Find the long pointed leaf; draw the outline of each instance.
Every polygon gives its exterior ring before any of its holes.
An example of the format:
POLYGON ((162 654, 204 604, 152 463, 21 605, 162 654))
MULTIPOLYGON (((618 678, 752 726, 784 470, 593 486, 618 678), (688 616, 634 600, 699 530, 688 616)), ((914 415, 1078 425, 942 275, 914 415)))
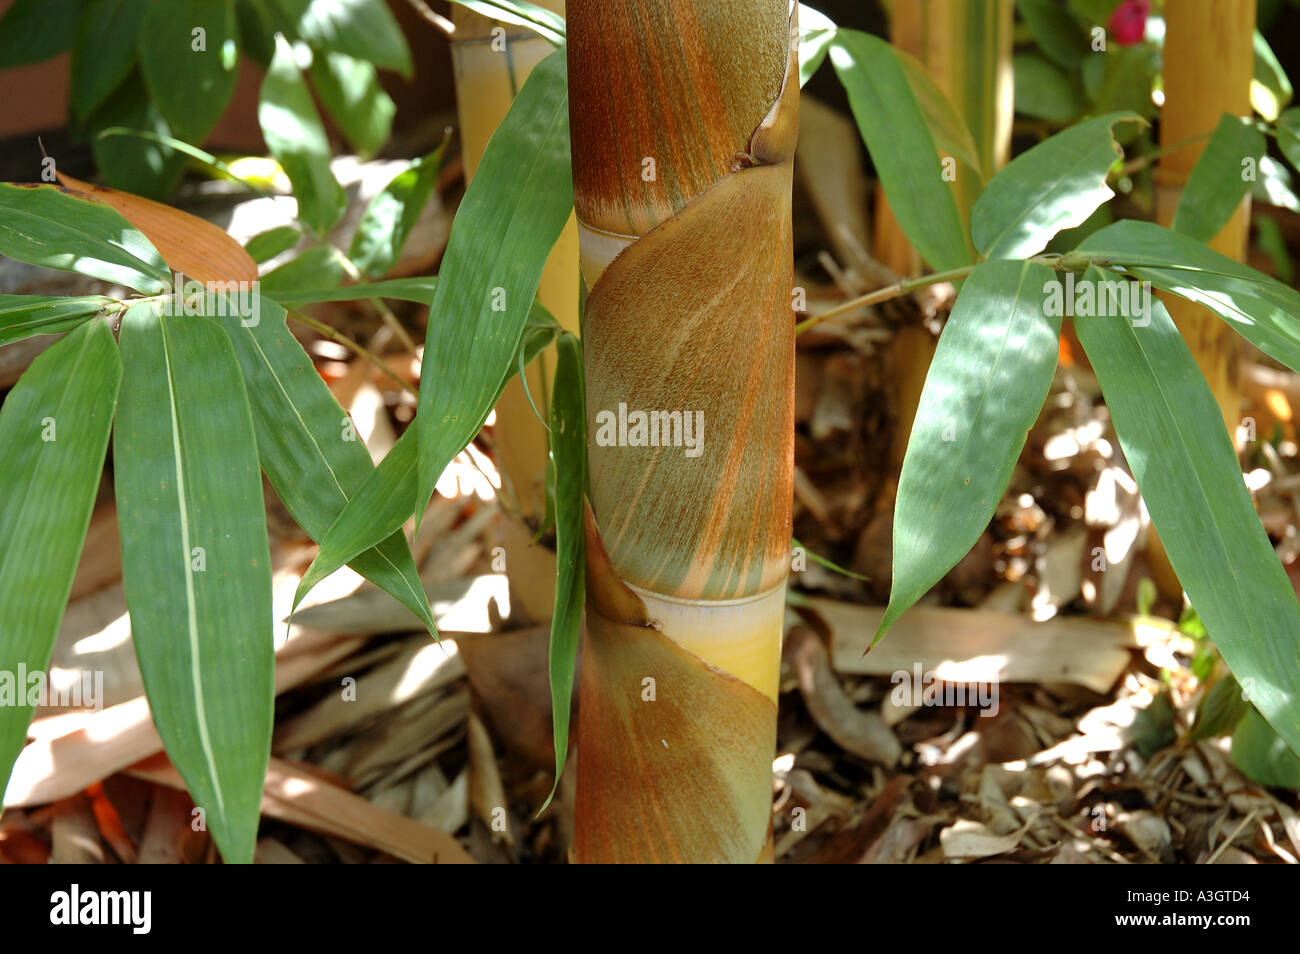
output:
POLYGON ((972 208, 971 233, 977 249, 986 258, 1018 258, 1039 253, 1057 232, 1082 224, 1095 209, 1115 194, 1105 183, 1112 165, 1123 155, 1112 134, 1113 126, 1122 121, 1139 121, 1137 114, 1117 112, 1091 119, 1064 130, 1014 159, 990 181, 972 208))
MULTIPOLYGON (((375 469, 350 420, 318 374, 297 339, 288 330, 283 309, 263 297, 256 325, 246 325, 233 308, 222 321, 232 342, 247 387, 261 464, 280 498, 299 525, 315 540, 321 540, 351 497, 375 469)), ((349 565, 414 612, 433 633, 435 625, 406 538, 399 529, 379 544, 351 560, 349 565)))
MULTIPOLYGON (((321 551, 299 584, 294 601, 295 607, 315 584, 363 551, 397 530, 410 515, 417 483, 417 435, 414 427, 409 427, 352 497, 321 542, 321 551), (336 563, 334 555, 338 553, 344 554, 336 563)), ((490 405, 495 405, 510 378, 533 361, 554 339, 559 327, 554 318, 540 304, 534 304, 516 352, 490 401, 490 405)))
POLYGON ((235 12, 233 3, 210 0, 169 0, 150 5, 141 25, 138 41, 138 52, 142 77, 153 101, 176 136, 181 139, 201 143, 218 121, 234 93, 237 78, 238 46, 235 12))
MULTIPOLYGON (((1127 320, 1100 317, 1077 319, 1074 327, 1096 372, 1122 447, 1171 562, 1192 603, 1235 676, 1258 709, 1293 749, 1300 753, 1300 604, 1254 510, 1218 406, 1164 306, 1153 300, 1149 325, 1137 327, 1127 320)), ((1116 273, 1090 268, 1084 280, 1118 279, 1116 273)))
POLYGON ((1032 425, 1049 390, 1057 361, 1061 317, 1045 315, 1044 286, 1054 275, 1048 267, 1024 261, 981 263, 969 275, 940 339, 922 394, 900 477, 893 536, 893 583, 889 606, 877 632, 877 639, 973 546, 993 516, 1032 425))
POLYGON ((554 792, 558 787, 563 771, 569 742, 571 703, 585 596, 585 548, 584 513, 587 476, 584 387, 581 344, 573 335, 562 335, 557 346, 558 356, 551 408, 551 435, 555 474, 555 500, 557 575, 549 649, 549 662, 556 769, 554 792))
POLYGON ((52 185, 28 186, 2 182, 0 186, 0 253, 25 263, 74 272, 127 286, 147 295, 163 291, 172 276, 157 251, 142 234, 113 209, 77 198, 52 185))
POLYGON ((1184 188, 1171 223, 1171 229, 1206 243, 1221 229, 1250 190, 1255 178, 1255 170, 1266 149, 1266 138, 1250 121, 1225 113, 1197 162, 1184 188))
POLYGON ((34 335, 51 334, 71 330, 98 314, 113 304, 113 300, 102 296, 56 297, 19 295, 0 295, 0 346, 34 335))
POLYGON ((1101 264, 1122 268, 1126 273, 1209 308, 1255 346, 1294 370, 1300 371, 1300 292, 1231 259, 1186 236, 1154 224, 1133 220, 1124 220, 1101 229, 1080 244, 1077 252, 1101 264))
POLYGON ((131 308, 119 334, 125 374, 113 446, 123 557, 123 579, 139 664, 156 727, 227 862, 252 862, 272 726, 273 625, 269 549, 253 425, 238 365, 227 333, 207 318, 159 316, 150 302, 131 308))
POLYGON ((853 114, 895 215, 906 236, 932 268, 942 271, 961 267, 971 262, 966 232, 949 183, 944 181, 936 145, 907 73, 889 43, 859 31, 839 29, 831 43, 830 58, 848 94, 853 114))
POLYGON ((99 483, 121 376, 121 364, 113 337, 105 321, 86 323, 39 355, 6 398, 0 411, 0 489, 0 624, 0 671, 12 680, 9 699, 0 679, 0 792, 4 791, 14 760, 23 745, 32 711, 28 680, 18 674, 43 672, 47 667, 71 587, 99 483))
POLYGON ((276 52, 261 89, 258 111, 259 122, 269 149, 293 184, 299 219, 321 235, 327 232, 343 217, 347 203, 346 194, 331 172, 329 143, 309 91, 296 62, 293 48, 281 34, 276 36, 276 52))
POLYGON ((421 514, 444 468, 481 428, 518 347, 547 257, 573 208, 565 55, 557 50, 534 68, 490 141, 454 221, 431 306, 422 369, 418 412, 415 422, 420 447, 418 492, 412 508, 421 514))

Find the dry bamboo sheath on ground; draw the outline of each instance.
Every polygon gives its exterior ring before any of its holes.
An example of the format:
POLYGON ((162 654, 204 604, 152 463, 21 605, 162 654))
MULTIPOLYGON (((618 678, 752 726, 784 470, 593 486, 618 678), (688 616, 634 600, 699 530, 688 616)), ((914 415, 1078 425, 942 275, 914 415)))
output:
POLYGON ((770 814, 781 630, 789 554, 793 465, 792 164, 797 128, 798 77, 793 15, 786 0, 623 0, 617 3, 577 0, 568 4, 568 57, 575 193, 584 276, 591 290, 584 317, 590 486, 587 621, 580 702, 575 857, 579 861, 753 861, 771 859, 770 814), (656 411, 662 434, 638 434, 656 411))

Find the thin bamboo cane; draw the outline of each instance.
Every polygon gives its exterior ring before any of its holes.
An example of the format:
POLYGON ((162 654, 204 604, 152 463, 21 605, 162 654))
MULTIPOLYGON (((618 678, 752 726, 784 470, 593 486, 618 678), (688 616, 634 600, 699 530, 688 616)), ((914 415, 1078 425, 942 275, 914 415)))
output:
POLYGON ((793 465, 793 357, 791 190, 798 89, 792 14, 787 0, 569 0, 568 39, 574 178, 584 274, 592 286, 584 319, 591 513, 588 523, 588 596, 578 733, 578 788, 574 855, 579 862, 770 860, 771 777, 785 586, 788 573, 793 465), (659 446, 652 446, 637 414, 674 412, 659 446))
MULTIPOLYGON (((524 27, 498 23, 453 3, 452 13, 454 28, 452 47, 462 153, 467 180, 471 180, 490 138, 531 69, 554 49, 549 42, 524 27)), ((498 402, 495 428, 497 464, 516 498, 521 516, 529 524, 538 521, 545 512, 545 483, 549 446, 546 430, 536 416, 520 379, 512 378, 498 402)), ((530 545, 531 529, 507 520, 503 531, 513 592, 527 616, 540 621, 551 617, 554 595, 555 559, 548 549, 530 545)), ((538 289, 537 298, 567 331, 578 334, 578 246, 576 224, 571 218, 549 256, 538 289)), ((553 347, 526 370, 529 393, 543 412, 555 365, 553 347)), ((538 4, 563 15, 564 0, 539 0, 538 4)))

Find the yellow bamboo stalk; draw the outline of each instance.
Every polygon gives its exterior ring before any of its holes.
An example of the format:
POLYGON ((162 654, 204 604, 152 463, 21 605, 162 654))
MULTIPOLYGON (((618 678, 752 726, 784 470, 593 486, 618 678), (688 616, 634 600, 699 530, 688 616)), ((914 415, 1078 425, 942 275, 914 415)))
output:
POLYGON ((568 21, 570 120, 583 273, 591 287, 584 320, 591 514, 588 526, 588 599, 578 731, 578 781, 574 855, 579 862, 770 860, 771 778, 785 585, 788 573, 793 463, 792 163, 797 124, 797 61, 787 0, 569 0, 568 21), (674 412, 683 425, 652 447, 634 414, 674 412))
MULTIPOLYGON (((453 3, 452 12, 454 26, 452 48, 462 154, 467 182, 472 179, 488 142, 532 68, 554 50, 550 43, 526 28, 491 20, 453 3)), ((545 480, 549 447, 547 432, 534 413, 520 379, 511 379, 498 403, 495 429, 497 463, 517 501, 522 519, 534 525, 545 512, 545 480)), ((527 616, 537 620, 549 619, 553 610, 555 555, 542 547, 530 545, 532 530, 508 520, 503 527, 512 590, 527 616)), ((536 297, 566 330, 578 335, 578 246, 576 224, 571 218, 548 258, 536 297)), ((543 353, 526 371, 529 391, 540 408, 549 394, 554 366, 554 348, 543 353)), ((539 0, 538 4, 563 15, 564 0, 539 0)))
MULTIPOLYGON (((1160 141, 1163 148, 1192 139, 1162 156, 1154 172, 1157 221, 1167 226, 1171 223, 1186 181, 1224 112, 1247 116, 1251 114, 1250 93, 1254 56, 1255 0, 1179 0, 1166 6, 1163 63, 1164 102, 1160 120, 1160 141)), ((1177 325, 1215 397, 1233 441, 1241 418, 1239 372, 1241 356, 1241 341, 1227 324, 1199 305, 1162 292, 1161 299, 1177 325)), ((1210 247, 1239 261, 1244 257, 1249 225, 1250 199, 1247 195, 1221 231, 1209 242, 1210 247)), ((1153 575, 1163 596, 1181 600, 1182 590, 1158 537, 1153 534, 1149 552, 1153 575)))

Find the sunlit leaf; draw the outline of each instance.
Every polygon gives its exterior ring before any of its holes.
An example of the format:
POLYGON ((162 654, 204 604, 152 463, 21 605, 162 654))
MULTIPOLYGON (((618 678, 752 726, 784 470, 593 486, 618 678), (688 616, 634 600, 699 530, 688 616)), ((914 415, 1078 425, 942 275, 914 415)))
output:
POLYGON ((804 86, 812 76, 820 67, 826 56, 837 29, 833 21, 829 17, 801 2, 798 11, 799 49, 799 65, 800 87, 804 86))
POLYGON ((301 38, 315 48, 344 54, 380 67, 397 71, 409 78, 412 70, 411 54, 400 27, 384 0, 277 0, 283 10, 297 12, 296 28, 301 38))
POLYGON ((341 282, 344 274, 344 267, 338 251, 331 246, 321 245, 309 249, 264 275, 261 280, 261 289, 265 295, 278 301, 284 296, 291 296, 296 290, 316 288, 341 282))
POLYGON ((971 217, 971 233, 978 251, 987 258, 1013 258, 1033 255, 1043 250, 1057 232, 1080 225, 1103 203, 1114 195, 1105 182, 1112 166, 1122 155, 1113 135, 1113 127, 1120 122, 1138 120, 1132 113, 1116 113, 1095 118, 1066 129, 1020 155, 994 176, 975 203, 971 217))
POLYGON ((293 48, 282 36, 277 36, 275 56, 261 88, 258 117, 268 147, 293 184, 299 219, 319 234, 327 233, 342 217, 346 209, 346 194, 330 170, 330 147, 313 101, 296 63, 293 48))
POLYGON ((454 219, 430 311, 422 368, 418 412, 414 424, 420 445, 418 490, 410 508, 421 515, 445 466, 478 432, 492 407, 518 347, 547 256, 572 212, 573 196, 570 162, 567 85, 563 50, 542 60, 531 73, 492 137, 454 219))
POLYGON ((446 145, 445 141, 438 149, 414 162, 386 185, 369 203, 353 237, 349 251, 349 258, 364 274, 376 278, 382 277, 399 259, 406 240, 436 187, 446 145))
POLYGON ((1300 368, 1300 292, 1212 250, 1200 242, 1154 224, 1133 220, 1123 220, 1096 232, 1079 246, 1076 252, 1100 263, 1122 268, 1127 274, 1211 309, 1259 349, 1296 371, 1300 368))
POLYGON ((1279 112, 1291 102, 1293 91, 1290 81, 1267 41, 1259 30, 1255 30, 1253 36, 1254 58, 1253 75, 1250 94, 1252 106, 1266 121, 1271 122, 1277 120, 1279 112))
POLYGON ((1049 391, 1057 361, 1061 317, 1046 315, 1044 284, 1054 278, 1047 266, 1009 260, 978 265, 968 277, 941 336, 921 396, 900 477, 893 532, 893 582, 889 606, 879 628, 877 638, 968 552, 991 521, 1027 436, 1049 391))
POLYGON ((560 15, 526 0, 451 0, 489 19, 527 27, 557 46, 564 42, 566 26, 564 18, 560 15))
POLYGON ((156 294, 166 287, 172 276, 157 251, 142 234, 113 209, 75 197, 52 185, 30 186, 0 182, 0 254, 31 264, 78 273, 129 287, 146 294, 156 294))
POLYGON ((248 254, 258 265, 262 264, 292 248, 302 239, 302 233, 292 226, 281 226, 261 232, 249 239, 245 247, 248 254))
MULTIPOLYGON (((418 474, 416 431, 412 425, 399 439, 373 472, 353 495, 321 543, 321 552, 301 582, 295 596, 295 607, 314 585, 338 568, 329 554, 335 552, 347 553, 342 562, 351 562, 354 556, 398 530, 411 514, 418 474)), ((488 404, 494 407, 509 379, 529 364, 550 344, 558 330, 556 320, 540 305, 534 303, 515 354, 488 404)))
POLYGON ((389 138, 396 106, 380 84, 374 64, 340 53, 328 52, 315 57, 310 68, 310 78, 320 100, 345 137, 363 158, 373 156, 389 138))

